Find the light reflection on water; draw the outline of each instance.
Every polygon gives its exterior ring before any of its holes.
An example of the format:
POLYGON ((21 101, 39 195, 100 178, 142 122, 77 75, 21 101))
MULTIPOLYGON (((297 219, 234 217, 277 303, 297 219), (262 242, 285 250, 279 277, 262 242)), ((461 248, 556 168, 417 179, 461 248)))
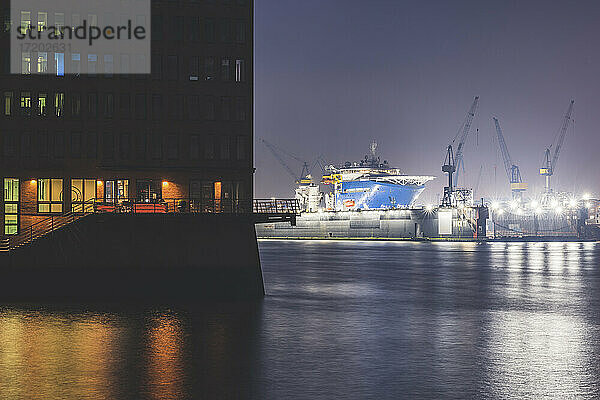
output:
POLYGON ((180 399, 383 398, 496 398, 501 399, 600 398, 600 245, 595 243, 425 243, 298 241, 266 241, 259 243, 268 295, 264 301, 239 304, 207 304, 168 306, 4 306, 0 308, 0 399, 117 399, 121 398, 180 399))

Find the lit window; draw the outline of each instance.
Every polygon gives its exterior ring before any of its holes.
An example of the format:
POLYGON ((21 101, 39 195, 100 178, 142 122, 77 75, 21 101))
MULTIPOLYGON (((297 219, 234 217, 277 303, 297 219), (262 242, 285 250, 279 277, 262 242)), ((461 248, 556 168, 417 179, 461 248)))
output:
POLYGON ((27 11, 21 11, 21 23, 20 25, 22 34, 26 34, 29 29, 30 29, 31 25, 31 12, 27 11))
POLYGON ((104 201, 108 203, 121 203, 129 199, 129 180, 109 180, 104 183, 105 188, 104 195, 105 193, 104 201))
POLYGON ((96 196, 96 179, 71 179, 71 189, 72 211, 75 212, 89 212, 93 211, 94 203, 96 196))
POLYGON ((47 72, 48 64, 48 57, 46 52, 38 52, 37 63, 37 73, 45 73, 47 72))
POLYGON ((56 34, 61 34, 61 36, 64 32, 64 30, 65 22, 64 13, 55 13, 55 22, 54 24, 56 28, 56 34))
POLYGON ((22 74, 30 74, 31 72, 31 54, 28 52, 23 52, 22 55, 21 70, 22 74))
POLYGON ((46 116, 47 106, 47 94, 45 93, 39 93, 38 98, 38 116, 46 116))
POLYGON ((64 114, 64 110, 65 94, 61 92, 57 93, 55 93, 55 99, 54 103, 55 111, 55 115, 58 117, 62 117, 64 114))
POLYGON ((21 92, 20 102, 21 110, 21 114, 25 116, 30 116, 31 114, 31 97, 30 92, 21 92))
POLYGON ((4 178, 4 234, 9 235, 18 234, 19 206, 19 180, 15 178, 4 178))
POLYGON ((47 28, 47 20, 48 16, 46 12, 38 12, 37 17, 37 29, 40 33, 41 32, 47 28))
POLYGON ((12 105, 13 97, 12 92, 4 92, 4 116, 8 116, 12 115, 12 105))
POLYGON ((38 212, 43 213, 63 213, 63 179, 39 179, 37 183, 38 199, 38 212))
POLYGON ((246 78, 245 69, 245 61, 242 59, 237 59, 236 62, 235 81, 238 82, 245 82, 246 78))
POLYGON ((65 69, 64 60, 64 53, 55 53, 55 58, 56 72, 56 76, 64 76, 64 67, 65 69))
POLYGON ((80 75, 81 71, 81 55, 78 53, 73 53, 71 59, 71 73, 72 73, 76 75, 80 75))

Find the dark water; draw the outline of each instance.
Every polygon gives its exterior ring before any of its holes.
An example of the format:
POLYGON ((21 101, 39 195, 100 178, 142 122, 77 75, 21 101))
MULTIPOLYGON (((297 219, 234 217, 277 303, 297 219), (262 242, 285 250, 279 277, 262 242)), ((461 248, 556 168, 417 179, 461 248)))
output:
POLYGON ((245 304, 207 304, 192 306, 66 306, 4 305, 0 310, 0 399, 117 399, 121 398, 184 399, 349 399, 448 398, 535 399, 600 398, 600 243, 503 244, 294 241, 260 242, 267 294, 264 301, 245 304))

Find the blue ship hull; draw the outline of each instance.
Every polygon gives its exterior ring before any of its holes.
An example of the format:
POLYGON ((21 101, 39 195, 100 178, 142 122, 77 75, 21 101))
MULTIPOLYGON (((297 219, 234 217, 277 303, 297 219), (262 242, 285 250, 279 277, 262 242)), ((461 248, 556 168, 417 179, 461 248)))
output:
POLYGON ((356 181, 351 181, 341 182, 336 193, 335 201, 337 210, 381 209, 391 209, 408 207, 412 205, 425 188, 425 185, 402 185, 384 182, 379 182, 367 180, 360 180, 356 181))

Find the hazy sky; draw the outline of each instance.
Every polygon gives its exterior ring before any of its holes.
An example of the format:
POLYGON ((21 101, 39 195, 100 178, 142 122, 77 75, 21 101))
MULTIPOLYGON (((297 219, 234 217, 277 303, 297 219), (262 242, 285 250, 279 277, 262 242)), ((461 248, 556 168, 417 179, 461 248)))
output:
MULTIPOLYGON (((467 186, 474 187, 481 169, 479 197, 509 192, 508 182, 494 136, 493 116, 499 117, 511 155, 533 192, 541 191, 544 179, 538 175, 544 151, 554 141, 571 98, 575 100, 574 127, 570 129, 554 178, 555 188, 567 191, 600 193, 599 169, 600 123, 600 1, 536 1, 312 0, 255 0, 255 156, 256 176, 255 193, 257 197, 292 197, 293 180, 258 139, 263 138, 312 163, 319 154, 332 163, 364 158, 371 140, 379 141, 381 157, 406 173, 437 176, 422 197, 422 202, 435 201, 445 183, 441 169, 446 147, 459 129, 475 95, 480 96, 480 107, 464 154, 467 186)), ((302 165, 288 158, 291 166, 299 172, 302 165)))

